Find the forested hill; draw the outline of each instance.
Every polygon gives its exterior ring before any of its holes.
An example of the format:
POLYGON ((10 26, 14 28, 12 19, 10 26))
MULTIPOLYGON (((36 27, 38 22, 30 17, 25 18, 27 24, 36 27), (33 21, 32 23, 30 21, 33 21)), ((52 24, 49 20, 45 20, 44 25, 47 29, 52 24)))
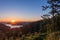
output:
POLYGON ((25 39, 26 37, 29 39, 28 37, 31 37, 30 39, 32 39, 32 36, 34 40, 37 40, 37 39, 40 40, 40 39, 42 40, 45 39, 47 35, 54 32, 58 32, 59 31, 60 32, 60 15, 54 17, 54 24, 52 22, 53 20, 52 20, 53 18, 49 18, 49 19, 43 19, 43 20, 35 21, 35 22, 31 22, 31 23, 27 24, 26 25, 23 25, 23 27, 19 27, 19 28, 11 28, 5 25, 0 23, 0 35, 2 35, 2 37, 0 36, 1 38, 0 39, 2 38, 2 39, 5 38, 6 39, 5 37, 7 37, 8 40, 12 37, 13 37, 14 40, 17 38, 18 39, 18 38, 21 38, 20 40, 22 40, 22 38, 25 39), (41 39, 42 36, 42 39, 41 39), (25 35, 23 36, 23 35, 25 35), (28 37, 27 37, 28 36, 28 37), (23 37, 24 37, 24 38, 23 37))

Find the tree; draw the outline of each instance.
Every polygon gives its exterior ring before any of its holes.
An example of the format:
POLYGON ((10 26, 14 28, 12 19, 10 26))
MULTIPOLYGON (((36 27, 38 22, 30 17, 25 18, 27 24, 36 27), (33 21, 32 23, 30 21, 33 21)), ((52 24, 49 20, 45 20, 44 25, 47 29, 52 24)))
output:
POLYGON ((49 12, 52 16, 52 23, 55 31, 55 15, 59 15, 60 13, 60 0, 49 0, 46 2, 50 5, 46 6, 42 6, 44 11, 46 9, 48 8, 52 10, 49 12))
POLYGON ((44 19, 49 19, 50 17, 49 16, 51 15, 46 14, 42 16, 40 16, 44 19))

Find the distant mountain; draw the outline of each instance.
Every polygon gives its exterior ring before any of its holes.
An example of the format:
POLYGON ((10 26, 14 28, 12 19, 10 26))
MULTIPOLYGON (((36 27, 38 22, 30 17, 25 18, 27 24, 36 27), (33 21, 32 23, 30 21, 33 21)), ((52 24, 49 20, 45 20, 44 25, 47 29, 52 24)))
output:
MULTIPOLYGON (((12 25, 24 25, 32 23, 30 22, 15 22, 17 23, 12 25)), ((0 22, 1 23, 12 24, 9 22, 0 22)))
MULTIPOLYGON (((0 29, 6 31, 10 31, 14 30, 15 31, 20 31, 24 33, 25 34, 29 33, 38 32, 39 31, 40 25, 42 21, 38 21, 34 22, 19 22, 15 25, 23 25, 23 27, 19 27, 17 28, 18 27, 14 28, 11 29, 10 27, 0 23, 0 29)), ((8 24, 9 24, 9 23, 8 22, 8 24)))
POLYGON ((0 24, 0 31, 1 31, 5 32, 10 30, 10 27, 7 26, 1 23, 0 24))
POLYGON ((32 23, 30 22, 17 22, 17 25, 26 25, 32 23))

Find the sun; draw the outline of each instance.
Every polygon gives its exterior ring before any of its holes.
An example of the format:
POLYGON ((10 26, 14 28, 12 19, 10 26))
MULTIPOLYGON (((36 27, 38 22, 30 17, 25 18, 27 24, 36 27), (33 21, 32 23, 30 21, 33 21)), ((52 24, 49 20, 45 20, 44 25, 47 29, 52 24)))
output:
POLYGON ((11 20, 11 23, 15 23, 17 21, 15 20, 11 20))

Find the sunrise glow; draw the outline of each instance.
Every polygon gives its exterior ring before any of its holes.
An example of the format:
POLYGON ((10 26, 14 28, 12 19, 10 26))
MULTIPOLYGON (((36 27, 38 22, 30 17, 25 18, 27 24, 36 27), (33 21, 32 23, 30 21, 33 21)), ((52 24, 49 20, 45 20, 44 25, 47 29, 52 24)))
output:
POLYGON ((16 20, 11 20, 12 23, 16 22, 16 20))
POLYGON ((16 20, 11 20, 11 23, 14 24, 16 23, 16 20))

